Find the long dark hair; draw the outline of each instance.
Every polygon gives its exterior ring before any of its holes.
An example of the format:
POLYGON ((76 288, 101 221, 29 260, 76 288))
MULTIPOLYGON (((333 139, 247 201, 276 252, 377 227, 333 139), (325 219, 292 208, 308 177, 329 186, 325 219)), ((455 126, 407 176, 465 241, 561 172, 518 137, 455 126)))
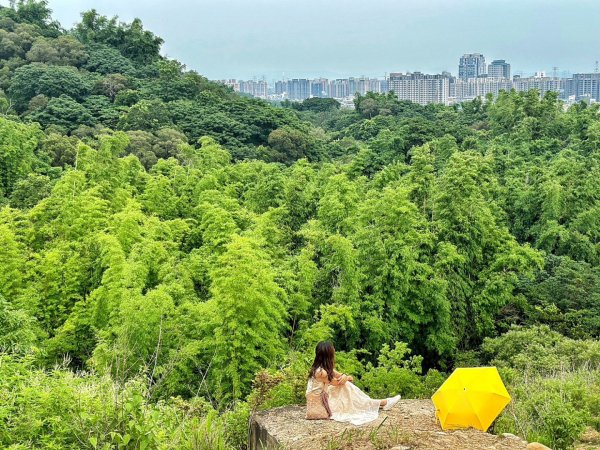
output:
POLYGON ((321 368, 327 372, 328 379, 330 382, 333 378, 333 374, 335 363, 335 350, 333 344, 327 341, 323 341, 318 343, 315 350, 315 358, 309 373, 309 378, 314 377, 317 370, 321 368))

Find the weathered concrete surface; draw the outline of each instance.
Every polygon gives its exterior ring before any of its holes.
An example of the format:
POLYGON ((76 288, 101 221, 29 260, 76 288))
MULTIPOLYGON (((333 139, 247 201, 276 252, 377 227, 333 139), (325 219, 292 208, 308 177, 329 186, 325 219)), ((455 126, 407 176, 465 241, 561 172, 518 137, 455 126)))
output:
POLYGON ((291 450, 352 449, 368 449, 429 450, 433 449, 446 450, 527 450, 527 442, 513 435, 497 436, 471 429, 443 432, 435 420, 433 403, 428 400, 402 400, 390 411, 382 412, 376 421, 360 427, 328 420, 309 421, 304 419, 305 408, 301 406, 289 406, 256 413, 251 424, 250 449, 255 450, 287 449, 291 450))

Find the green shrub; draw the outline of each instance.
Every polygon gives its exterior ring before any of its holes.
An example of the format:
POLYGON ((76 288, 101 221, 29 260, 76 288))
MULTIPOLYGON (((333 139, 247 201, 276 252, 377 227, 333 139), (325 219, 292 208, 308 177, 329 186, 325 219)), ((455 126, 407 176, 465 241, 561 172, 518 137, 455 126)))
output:
POLYGON ((503 367, 512 367, 523 371, 530 371, 536 373, 551 373, 557 371, 582 369, 589 370, 600 370, 600 341, 594 340, 576 340, 565 337, 546 326, 537 326, 529 328, 514 328, 498 338, 487 338, 481 346, 481 354, 484 359, 495 365, 503 367))
POLYGON ((426 376, 421 376, 423 356, 415 355, 410 356, 411 352, 406 343, 396 342, 392 350, 388 345, 383 345, 378 361, 378 365, 367 364, 366 370, 359 382, 373 398, 383 398, 397 394, 410 398, 417 398, 430 397, 443 382, 444 376, 436 370, 430 370, 426 376))
POLYGON ((224 426, 226 443, 232 448, 243 450, 247 448, 249 433, 250 408, 247 402, 241 402, 236 404, 234 408, 225 412, 222 416, 224 426))
POLYGON ((307 381, 307 376, 309 369, 309 364, 305 355, 297 353, 291 353, 288 365, 278 371, 274 370, 263 370, 257 373, 253 383, 253 389, 248 398, 251 409, 268 409, 281 406, 293 404, 304 404, 307 381))
POLYGON ((587 425, 598 419, 597 403, 600 392, 596 379, 585 372, 567 372, 553 376, 520 375, 508 385, 513 400, 495 424, 494 431, 498 433, 509 432, 519 435, 531 441, 538 441, 556 450, 567 449, 571 448, 574 442, 581 434, 587 425))
POLYGON ((531 441, 539 441, 556 450, 571 448, 587 425, 598 429, 600 422, 600 342, 591 340, 576 340, 565 337, 551 330, 546 325, 525 329, 516 327, 500 337, 486 340, 482 346, 481 356, 487 361, 499 366, 501 375, 512 397, 512 401, 495 424, 494 432, 512 432, 531 441))
MULTIPOLYGON (((215 450, 231 448, 226 441, 225 422, 203 399, 195 398, 184 400, 178 398, 152 403, 148 401, 148 390, 145 380, 135 379, 123 385, 117 384, 107 376, 79 373, 57 368, 49 372, 35 368, 30 360, 0 355, 0 448, 17 448, 25 442, 31 448, 60 449, 103 449, 126 448, 197 449, 215 450)), ((232 442, 236 442, 236 428, 234 419, 230 416, 229 421, 232 426, 232 442)), ((238 414, 242 418, 245 414, 241 408, 238 414)))

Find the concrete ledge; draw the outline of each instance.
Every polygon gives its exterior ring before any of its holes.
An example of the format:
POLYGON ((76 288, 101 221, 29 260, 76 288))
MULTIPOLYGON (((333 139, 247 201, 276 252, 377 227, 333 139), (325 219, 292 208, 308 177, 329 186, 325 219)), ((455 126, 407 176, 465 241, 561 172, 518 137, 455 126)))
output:
POLYGON ((363 426, 355 426, 328 420, 304 420, 305 406, 289 406, 257 412, 251 420, 250 443, 250 450, 318 450, 326 448, 337 448, 415 450, 425 449, 454 450, 460 449, 483 450, 527 450, 527 442, 516 436, 509 434, 498 436, 476 430, 443 431, 435 421, 433 403, 429 400, 402 400, 391 411, 381 412, 378 420, 363 426))

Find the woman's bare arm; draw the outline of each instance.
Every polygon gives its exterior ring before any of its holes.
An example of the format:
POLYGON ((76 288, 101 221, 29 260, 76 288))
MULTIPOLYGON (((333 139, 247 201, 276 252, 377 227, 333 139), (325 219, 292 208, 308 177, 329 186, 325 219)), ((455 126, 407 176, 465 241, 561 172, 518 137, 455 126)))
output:
POLYGON ((320 370, 315 373, 315 379, 320 382, 327 383, 333 386, 340 386, 344 385, 348 381, 352 381, 352 377, 349 377, 334 370, 333 377, 331 381, 328 379, 327 372, 323 370, 320 370))
POLYGON ((353 381, 353 377, 345 374, 343 374, 334 370, 333 373, 334 377, 331 383, 332 385, 337 386, 345 384, 348 381, 352 382, 353 381))

